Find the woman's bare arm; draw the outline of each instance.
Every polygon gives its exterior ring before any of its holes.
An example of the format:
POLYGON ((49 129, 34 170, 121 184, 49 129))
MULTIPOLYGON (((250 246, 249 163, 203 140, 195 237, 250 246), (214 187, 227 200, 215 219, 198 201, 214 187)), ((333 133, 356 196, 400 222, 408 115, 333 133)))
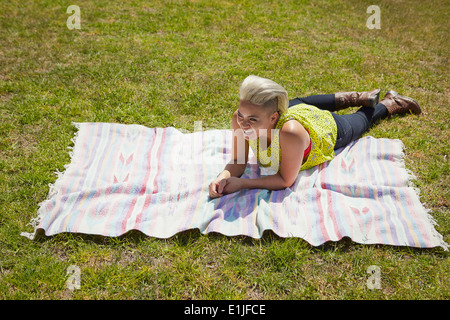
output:
POLYGON ((210 183, 209 188, 209 193, 212 198, 219 197, 223 195, 223 189, 226 183, 226 180, 232 177, 240 177, 244 172, 247 165, 249 149, 248 141, 244 139, 243 133, 238 124, 237 119, 237 111, 233 114, 232 121, 233 138, 232 141, 232 160, 227 164, 222 172, 210 183))

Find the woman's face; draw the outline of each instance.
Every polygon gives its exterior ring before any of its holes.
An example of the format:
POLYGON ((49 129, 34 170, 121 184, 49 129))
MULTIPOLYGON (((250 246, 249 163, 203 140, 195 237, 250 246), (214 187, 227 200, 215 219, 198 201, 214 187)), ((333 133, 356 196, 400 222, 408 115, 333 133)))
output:
POLYGON ((278 120, 279 116, 278 112, 276 111, 272 113, 261 106, 255 105, 247 101, 242 101, 241 99, 237 113, 237 120, 240 127, 243 131, 244 137, 247 140, 253 140, 260 137, 265 136, 270 136, 271 129, 274 129, 278 120))

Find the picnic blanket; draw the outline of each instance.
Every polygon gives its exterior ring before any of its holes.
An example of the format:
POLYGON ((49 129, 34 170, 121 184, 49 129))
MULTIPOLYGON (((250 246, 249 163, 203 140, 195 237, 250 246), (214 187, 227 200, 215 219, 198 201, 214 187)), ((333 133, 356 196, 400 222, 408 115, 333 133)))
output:
MULTIPOLYGON (((23 232, 23 236, 34 239, 37 231, 49 236, 65 232, 101 235, 115 237, 132 230, 138 230, 151 237, 167 238, 185 230, 197 228, 203 233, 216 232, 229 236, 244 235, 259 239, 267 229, 282 237, 300 237, 314 246, 348 237, 357 243, 420 247, 426 248, 439 246, 447 250, 448 246, 434 227, 435 223, 427 210, 420 201, 417 191, 411 184, 413 177, 404 165, 403 143, 399 140, 364 137, 337 151, 335 158, 331 161, 301 172, 292 187, 276 191, 258 189, 244 190, 215 199, 209 197, 208 186, 231 158, 232 130, 213 130, 184 133, 174 128, 150 128, 139 125, 128 125, 112 123, 74 123, 78 130, 74 137, 70 164, 66 165, 64 172, 58 172, 56 182, 50 186, 48 198, 40 204, 36 218, 32 218, 33 233, 23 232)), ((257 178, 263 174, 256 161, 256 157, 251 153, 243 178, 257 178)))

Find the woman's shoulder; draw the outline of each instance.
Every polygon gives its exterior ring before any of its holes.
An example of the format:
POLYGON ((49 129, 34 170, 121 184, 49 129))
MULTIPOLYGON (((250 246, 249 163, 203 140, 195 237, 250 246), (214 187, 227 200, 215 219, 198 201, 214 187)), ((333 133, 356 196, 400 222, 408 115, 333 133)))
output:
POLYGON ((280 136, 285 137, 289 137, 294 138, 296 137, 302 139, 307 137, 308 133, 304 126, 298 121, 295 119, 290 119, 286 121, 285 121, 281 127, 280 130, 280 136))

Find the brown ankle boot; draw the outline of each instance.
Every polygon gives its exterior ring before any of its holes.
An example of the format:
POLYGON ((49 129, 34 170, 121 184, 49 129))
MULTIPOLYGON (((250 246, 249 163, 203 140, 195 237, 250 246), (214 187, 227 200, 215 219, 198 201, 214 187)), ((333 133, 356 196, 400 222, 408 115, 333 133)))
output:
POLYGON ((366 106, 373 107, 377 104, 379 99, 380 89, 376 89, 369 92, 341 92, 335 93, 335 99, 336 111, 338 111, 349 107, 366 106))
POLYGON ((417 115, 421 113, 421 109, 417 101, 411 98, 399 95, 398 93, 390 89, 386 94, 383 100, 379 102, 385 105, 387 109, 390 116, 397 114, 403 114, 411 112, 417 115))

